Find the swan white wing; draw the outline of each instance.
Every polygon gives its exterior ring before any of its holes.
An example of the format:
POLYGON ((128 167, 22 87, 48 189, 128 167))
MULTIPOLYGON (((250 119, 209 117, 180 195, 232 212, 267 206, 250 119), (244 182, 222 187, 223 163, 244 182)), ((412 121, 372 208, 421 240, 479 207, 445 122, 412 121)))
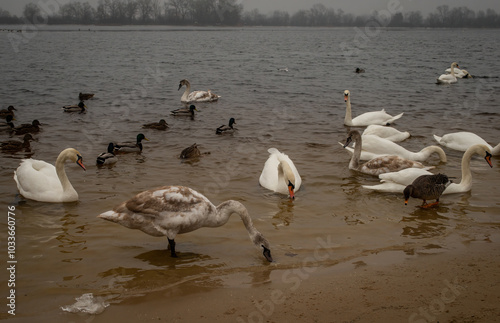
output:
POLYGON ((439 76, 437 80, 438 83, 443 83, 448 84, 455 83, 457 82, 457 78, 454 75, 450 74, 443 74, 439 76))
POLYGON ((406 186, 401 184, 389 182, 385 182, 380 184, 374 185, 362 185, 363 188, 381 192, 394 193, 402 193, 404 190, 406 186))
POLYGON ((451 149, 462 151, 466 151, 470 147, 477 144, 482 144, 487 146, 491 149, 492 148, 484 139, 477 135, 471 132, 458 132, 454 133, 446 134, 441 137, 434 135, 434 139, 440 144, 451 149))
POLYGON ((39 160, 29 159, 21 162, 20 166, 17 169, 14 174, 14 178, 17 184, 19 191, 24 197, 44 202, 54 202, 58 195, 62 199, 63 190, 62 185, 57 175, 55 167, 50 164, 39 160))
POLYGON ((283 180, 279 182, 278 167, 280 162, 277 154, 270 151, 270 155, 265 164, 261 174, 259 180, 260 185, 269 190, 282 193, 284 194, 288 194, 288 191, 286 185, 283 180))
POLYGON ((352 124, 355 126, 382 125, 386 125, 391 122, 402 117, 403 113, 393 117, 387 113, 382 109, 381 111, 377 111, 367 112, 360 115, 352 119, 352 124))
POLYGON ((218 99, 220 97, 210 91, 194 91, 189 94, 187 98, 188 102, 205 102, 214 101, 218 99))
POLYGON ((395 142, 399 142, 404 140, 410 137, 410 133, 408 132, 402 132, 392 127, 385 126, 379 125, 369 125, 364 131, 362 135, 364 136, 367 135, 375 135, 388 140, 395 142))

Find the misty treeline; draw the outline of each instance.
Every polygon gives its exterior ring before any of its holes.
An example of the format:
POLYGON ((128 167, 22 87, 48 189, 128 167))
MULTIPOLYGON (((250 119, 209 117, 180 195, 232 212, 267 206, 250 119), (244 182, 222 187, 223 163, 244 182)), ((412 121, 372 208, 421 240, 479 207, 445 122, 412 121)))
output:
POLYGON ((7 11, 0 8, 0 24, 44 23, 49 24, 143 24, 178 25, 219 25, 234 26, 239 25, 266 26, 365 26, 375 21, 380 25, 391 27, 462 27, 495 28, 500 27, 500 16, 492 9, 474 11, 466 7, 459 7, 451 8, 446 5, 438 6, 434 12, 430 13, 425 17, 420 11, 396 12, 390 15, 379 15, 386 11, 374 12, 370 15, 357 16, 339 9, 329 8, 322 4, 314 4, 309 10, 299 10, 293 14, 278 10, 265 14, 256 9, 249 11, 244 11, 243 5, 234 0, 101 0, 97 7, 93 7, 87 2, 78 2, 74 1, 58 6, 42 7, 35 3, 27 4, 24 8, 22 17, 13 16, 7 11))

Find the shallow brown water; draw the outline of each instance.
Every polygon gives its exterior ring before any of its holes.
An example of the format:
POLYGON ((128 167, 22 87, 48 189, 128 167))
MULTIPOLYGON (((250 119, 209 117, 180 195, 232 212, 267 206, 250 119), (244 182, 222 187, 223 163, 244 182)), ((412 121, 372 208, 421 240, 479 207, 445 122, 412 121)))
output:
MULTIPOLYGON (((96 31, 39 31, 15 53, 6 37, 1 37, 2 79, 0 107, 16 106, 16 125, 39 119, 43 125, 30 154, 0 154, 1 205, 6 215, 8 206, 16 206, 17 320, 29 322, 35 317, 51 322, 79 320, 83 317, 62 312, 61 306, 72 304, 75 298, 90 292, 116 307, 125 302, 143 301, 136 296, 162 291, 171 297, 236 286, 256 286, 276 279, 273 270, 320 266, 351 270, 351 261, 372 251, 382 253, 381 262, 398 262, 421 253, 444 252, 469 241, 497 238, 500 224, 499 160, 494 158, 491 170, 482 159, 472 159, 473 189, 469 193, 443 196, 440 207, 424 211, 416 207, 418 200, 405 207, 401 195, 369 192, 360 185, 377 183, 377 178, 348 170, 349 155, 337 142, 345 140, 343 89, 351 90, 354 115, 384 107, 390 114, 406 113, 394 126, 413 135, 401 145, 413 151, 435 143, 431 135, 460 131, 473 131, 495 146, 499 141, 498 108, 500 83, 496 77, 500 35, 492 30, 382 30, 351 57, 340 50, 339 43, 354 41, 355 29, 248 28, 244 29, 171 29, 115 27, 96 31), (239 218, 234 217, 222 228, 201 230, 176 237, 179 259, 169 258, 166 238, 156 238, 95 217, 139 192, 162 185, 186 185, 206 195, 215 205, 230 198, 244 203, 258 228, 270 242, 275 263, 269 265, 251 243, 239 218), (54 204, 26 200, 19 195, 12 176, 21 159, 30 156, 53 163, 60 151, 71 146, 82 152, 87 172, 69 164, 65 168, 80 198, 76 203, 54 204), (261 188, 257 182, 271 146, 289 155, 302 176, 303 184, 294 201, 261 188), (169 117, 169 111, 181 107, 178 81, 186 77, 195 89, 210 89, 223 97, 217 103, 197 104, 199 111, 194 119, 169 117), (116 166, 96 168, 95 159, 111 141, 132 140, 141 131, 149 138, 141 154, 121 155, 116 166), (452 86, 436 86, 433 81, 454 60, 478 78, 460 81, 452 86), (87 114, 65 114, 60 107, 75 103, 79 92, 95 92, 95 99, 87 101, 87 114), (182 149, 196 142, 206 156, 186 163, 177 158, 182 149), (238 130, 234 135, 215 136, 215 128, 235 117, 238 130), (171 127, 165 132, 140 129, 142 124, 165 118, 171 127), (458 47, 451 55, 448 48, 460 38, 472 48, 466 53, 458 47), (358 75, 352 72, 360 65, 368 72, 358 75), (288 66, 289 72, 277 70, 288 66)), ((427 161, 438 170, 459 180, 462 153, 446 149, 448 163, 440 163, 436 156, 427 161)), ((2 242, 7 240, 7 219, 4 215, 0 235, 2 242)), ((6 289, 8 277, 4 273, 0 281, 1 290, 6 289)), ((0 134, 2 142, 10 137, 0 134)))

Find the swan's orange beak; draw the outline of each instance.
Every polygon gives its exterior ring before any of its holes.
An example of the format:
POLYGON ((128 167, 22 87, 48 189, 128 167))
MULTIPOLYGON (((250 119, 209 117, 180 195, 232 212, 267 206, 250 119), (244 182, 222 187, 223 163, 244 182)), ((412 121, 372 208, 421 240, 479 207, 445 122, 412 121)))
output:
POLYGON ((83 166, 82 156, 78 155, 78 158, 76 163, 85 171, 86 171, 86 169, 84 165, 83 166))
POLYGON ((288 188, 291 200, 292 198, 292 201, 295 197, 294 194, 293 187, 292 185, 289 185, 288 188))
POLYGON ((492 155, 490 153, 486 152, 486 154, 485 159, 491 168, 493 167, 491 160, 492 155))
POLYGON ((409 204, 408 203, 408 199, 405 199, 405 205, 409 204))
POLYGON ((347 102, 348 98, 348 97, 349 96, 344 94, 344 101, 347 102))

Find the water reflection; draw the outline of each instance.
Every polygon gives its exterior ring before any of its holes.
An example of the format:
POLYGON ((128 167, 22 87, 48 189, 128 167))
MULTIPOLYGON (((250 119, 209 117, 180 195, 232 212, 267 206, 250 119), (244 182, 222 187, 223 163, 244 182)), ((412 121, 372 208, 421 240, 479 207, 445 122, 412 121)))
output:
POLYGON ((281 226, 288 226, 293 222, 294 212, 293 214, 294 201, 288 198, 280 198, 277 205, 278 211, 273 217, 273 225, 276 229, 281 226))
POLYGON ((440 214, 443 213, 449 213, 449 208, 442 206, 425 209, 420 207, 416 207, 415 210, 408 215, 403 217, 401 221, 408 224, 403 229, 401 236, 414 238, 418 239, 442 236, 446 233, 448 218, 440 214))

